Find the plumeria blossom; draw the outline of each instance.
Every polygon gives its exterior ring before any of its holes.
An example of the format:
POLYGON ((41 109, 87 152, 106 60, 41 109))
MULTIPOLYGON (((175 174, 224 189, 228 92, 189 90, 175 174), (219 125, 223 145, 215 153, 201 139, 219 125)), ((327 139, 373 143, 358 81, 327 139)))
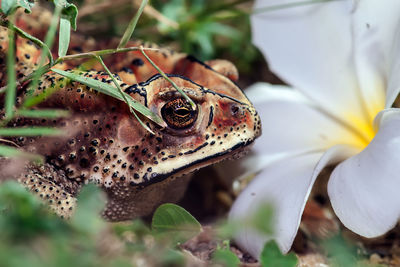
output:
POLYGON ((400 0, 345 0, 311 4, 258 13, 265 7, 299 1, 260 0, 255 3, 252 19, 253 41, 266 57, 271 69, 292 87, 256 84, 246 92, 259 111, 263 125, 263 135, 255 144, 253 154, 244 161, 243 165, 253 171, 258 171, 257 176, 239 196, 232 208, 230 218, 234 220, 246 218, 266 202, 274 203, 276 213, 274 224, 276 228, 273 236, 266 236, 247 228, 242 229, 237 238, 238 244, 255 256, 259 256, 265 242, 274 238, 283 252, 288 252, 297 232, 304 207, 315 180, 322 169, 328 165, 335 165, 328 184, 328 193, 334 211, 343 224, 356 233, 366 237, 380 236, 395 226, 400 216, 400 110, 391 107, 400 90, 400 0))

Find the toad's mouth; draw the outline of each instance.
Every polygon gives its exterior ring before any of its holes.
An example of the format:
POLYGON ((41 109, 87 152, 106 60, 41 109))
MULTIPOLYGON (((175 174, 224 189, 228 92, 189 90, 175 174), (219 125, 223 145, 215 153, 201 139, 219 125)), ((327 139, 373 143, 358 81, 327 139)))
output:
POLYGON ((161 182, 168 178, 176 178, 183 175, 188 174, 206 166, 211 165, 226 159, 236 159, 246 154, 247 151, 249 151, 255 139, 251 139, 246 141, 241 142, 226 150, 203 158, 189 163, 173 170, 167 173, 159 174, 154 175, 150 180, 139 183, 134 186, 139 189, 156 183, 161 182))

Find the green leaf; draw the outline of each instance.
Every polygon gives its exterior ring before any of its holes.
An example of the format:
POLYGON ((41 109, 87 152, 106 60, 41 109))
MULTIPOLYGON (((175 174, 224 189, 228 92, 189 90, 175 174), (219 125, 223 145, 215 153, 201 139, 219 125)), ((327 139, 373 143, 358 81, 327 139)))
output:
MULTIPOLYGON (((84 77, 79 75, 75 73, 65 71, 57 69, 52 69, 52 71, 68 78, 86 85, 99 92, 113 97, 122 101, 124 100, 117 88, 106 83, 88 77, 84 77)), ((140 103, 132 98, 131 96, 123 92, 123 93, 127 100, 130 106, 138 112, 148 118, 162 127, 166 126, 162 118, 140 103)))
POLYGON ((15 127, 13 128, 0 128, 0 136, 6 137, 13 136, 49 136, 62 135, 64 132, 58 129, 49 127, 25 127, 17 128, 19 127, 15 127))
POLYGON ((357 247, 347 242, 339 235, 338 235, 322 242, 322 245, 328 255, 329 265, 332 266, 342 267, 359 266, 357 262, 359 258, 357 251, 357 247))
POLYGON ((70 36, 71 26, 70 22, 66 16, 62 15, 60 19, 60 24, 59 39, 58 56, 61 57, 65 56, 68 50, 69 45, 70 41, 70 36))
POLYGON ((165 266, 185 266, 185 258, 184 254, 180 251, 172 249, 166 249, 161 256, 161 261, 164 267, 165 266))
POLYGON ((62 11, 62 15, 66 17, 70 22, 70 24, 73 30, 76 30, 77 26, 77 21, 78 11, 77 7, 73 4, 69 3, 67 3, 64 7, 62 11))
POLYGON ((158 232, 177 232, 183 234, 187 239, 200 233, 202 228, 200 224, 191 214, 181 207, 174 204, 168 203, 162 205, 158 207, 153 216, 152 221, 152 229, 158 232))
POLYGON ((293 267, 297 266, 298 262, 298 259, 296 255, 292 252, 286 255, 283 255, 280 250, 275 241, 274 242, 273 240, 266 243, 261 253, 260 258, 261 266, 266 267, 293 267))
POLYGON ((213 254, 212 258, 214 263, 220 264, 223 266, 231 267, 238 266, 239 266, 240 262, 240 261, 236 254, 231 251, 232 250, 226 249, 217 249, 213 254))
POLYGON ((34 1, 24 0, 18 0, 19 5, 26 10, 23 10, 27 13, 31 13, 31 9, 34 5, 34 1))
POLYGON ((31 13, 31 8, 33 7, 34 3, 33 1, 25 0, 2 0, 1 3, 1 9, 7 16, 10 15, 15 12, 15 10, 19 7, 23 7, 27 13, 31 13))

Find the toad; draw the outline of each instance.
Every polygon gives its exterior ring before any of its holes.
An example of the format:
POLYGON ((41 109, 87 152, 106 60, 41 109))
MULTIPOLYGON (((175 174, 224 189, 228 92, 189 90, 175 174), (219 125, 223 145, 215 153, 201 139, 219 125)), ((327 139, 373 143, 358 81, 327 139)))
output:
MULTIPOLYGON (((181 197, 190 179, 186 174, 222 160, 241 156, 261 133, 260 119, 255 109, 235 82, 238 78, 237 70, 230 62, 223 60, 213 60, 204 63, 191 56, 160 48, 145 53, 195 102, 196 109, 166 80, 154 68, 139 51, 114 54, 104 58, 106 65, 110 68, 123 91, 161 117, 165 124, 162 128, 144 116, 138 115, 152 132, 147 131, 132 114, 124 102, 96 91, 85 85, 65 78, 53 72, 46 73, 40 80, 39 85, 34 94, 54 90, 37 108, 65 109, 71 112, 69 117, 53 119, 19 118, 9 122, 8 127, 22 127, 41 126, 56 127, 65 130, 66 137, 16 137, 8 139, 25 150, 43 155, 47 161, 41 166, 29 164, 18 178, 19 182, 50 205, 57 214, 68 218, 76 206, 76 197, 83 185, 93 183, 101 187, 109 198, 102 215, 113 222, 150 214, 162 202, 175 202, 181 197)), ((40 50, 30 41, 17 36, 16 56, 17 60, 17 79, 21 81, 36 68, 39 58, 40 50)), ((72 37, 71 49, 100 49, 106 47, 116 47, 112 42, 96 43, 87 38, 81 43, 76 43, 83 38, 72 37)), ((81 75, 113 85, 111 78, 97 63, 89 70, 83 71, 81 75)), ((1 58, 6 56, 8 43, 7 29, 0 28, 1 58)), ((19 86, 17 93, 17 105, 27 96, 27 86, 19 86)), ((68 62, 59 67, 63 69, 76 69, 78 65, 68 62)), ((128 46, 156 47, 142 42, 131 42, 128 46)), ((6 77, 4 62, 1 67, 1 76, 6 77)), ((0 102, 4 107, 4 100, 1 95, 0 102)))

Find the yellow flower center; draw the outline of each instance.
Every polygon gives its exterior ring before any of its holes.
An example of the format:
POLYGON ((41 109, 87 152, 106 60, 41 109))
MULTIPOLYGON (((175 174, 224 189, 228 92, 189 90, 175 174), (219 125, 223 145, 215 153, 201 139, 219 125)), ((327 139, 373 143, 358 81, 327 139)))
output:
MULTIPOLYGON (((351 124, 351 126, 358 132, 355 134, 355 138, 351 141, 351 145, 353 145, 362 149, 363 149, 371 142, 374 137, 376 133, 376 131, 373 126, 373 120, 369 121, 352 116, 347 116, 348 120, 351 124)), ((376 115, 379 111, 379 110, 375 111, 377 112, 371 113, 376 115)))

